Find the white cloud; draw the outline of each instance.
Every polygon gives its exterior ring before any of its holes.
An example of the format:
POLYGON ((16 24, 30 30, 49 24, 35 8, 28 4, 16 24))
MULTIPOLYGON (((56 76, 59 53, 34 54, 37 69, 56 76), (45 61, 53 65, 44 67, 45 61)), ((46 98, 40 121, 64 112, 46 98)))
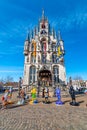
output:
POLYGON ((71 12, 71 10, 69 13, 69 10, 65 16, 58 16, 60 17, 56 16, 57 17, 52 16, 51 18, 51 22, 52 26, 54 26, 56 29, 60 29, 61 27, 61 29, 66 31, 67 30, 73 29, 74 27, 74 29, 79 28, 83 28, 87 27, 87 9, 85 8, 76 8, 76 9, 71 12))

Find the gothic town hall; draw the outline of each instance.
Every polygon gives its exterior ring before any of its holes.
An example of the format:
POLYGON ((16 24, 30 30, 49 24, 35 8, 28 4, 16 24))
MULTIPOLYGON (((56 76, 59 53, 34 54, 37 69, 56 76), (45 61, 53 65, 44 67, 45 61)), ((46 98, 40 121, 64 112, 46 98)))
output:
POLYGON ((66 73, 64 63, 64 52, 65 54, 64 47, 64 42, 61 37, 60 32, 60 31, 57 32, 57 34, 53 28, 52 29, 47 18, 45 17, 44 12, 43 10, 42 12, 42 16, 37 27, 35 27, 33 31, 29 32, 25 41, 24 48, 24 54, 25 58, 24 63, 24 72, 23 85, 24 89, 26 87, 30 87, 33 85, 35 85, 37 87, 42 87, 44 86, 53 87, 53 88, 58 85, 65 85, 66 83, 66 73))

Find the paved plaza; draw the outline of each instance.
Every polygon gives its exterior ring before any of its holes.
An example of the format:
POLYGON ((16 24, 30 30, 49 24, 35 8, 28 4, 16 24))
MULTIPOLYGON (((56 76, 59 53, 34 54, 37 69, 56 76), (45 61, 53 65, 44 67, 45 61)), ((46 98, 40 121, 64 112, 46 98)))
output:
MULTIPOLYGON (((2 110, 0 108, 0 130, 87 130, 87 106, 86 108, 87 100, 87 95, 78 95, 77 98, 77 100, 80 104, 80 106, 75 106, 77 107, 71 106, 69 105, 70 97, 63 96, 62 98, 62 102, 63 100, 65 104, 62 106, 57 106, 56 107, 55 102, 57 98, 53 98, 49 99, 53 102, 50 104, 43 104, 41 101, 44 99, 38 99, 39 101, 39 103, 35 105, 30 105, 29 103, 23 106, 17 107, 12 107, 2 110)), ((19 100, 15 97, 17 96, 15 92, 13 96, 14 100, 19 100)))

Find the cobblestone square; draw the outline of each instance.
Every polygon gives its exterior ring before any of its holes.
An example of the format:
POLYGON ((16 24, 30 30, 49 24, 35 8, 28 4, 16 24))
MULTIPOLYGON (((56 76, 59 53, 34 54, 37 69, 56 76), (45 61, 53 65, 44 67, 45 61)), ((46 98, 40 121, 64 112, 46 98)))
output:
MULTIPOLYGON (((53 98, 49 99, 53 102, 50 104, 44 104, 41 102, 35 105, 30 105, 29 103, 26 105, 18 107, 10 108, 2 110, 0 108, 0 130, 87 130, 87 109, 86 105, 87 101, 87 95, 79 95, 76 100, 80 102, 80 106, 74 107, 69 105, 70 97, 63 97, 62 100, 66 103, 62 106, 56 106, 55 104, 56 98, 53 98)), ((17 100, 16 97, 15 99, 17 100)), ((41 100, 43 99, 38 99, 41 100)))

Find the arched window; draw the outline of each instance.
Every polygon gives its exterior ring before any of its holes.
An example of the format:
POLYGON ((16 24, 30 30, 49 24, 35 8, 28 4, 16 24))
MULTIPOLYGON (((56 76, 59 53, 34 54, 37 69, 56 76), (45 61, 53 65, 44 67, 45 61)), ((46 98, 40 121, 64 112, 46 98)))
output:
POLYGON ((54 80, 54 84, 60 83, 59 82, 59 70, 58 66, 54 66, 53 69, 54 80))
POLYGON ((46 38, 42 38, 41 41, 41 49, 42 51, 46 51, 46 38))
POLYGON ((32 51, 31 56, 31 63, 36 63, 36 58, 33 53, 32 51))
POLYGON ((54 44, 52 44, 52 51, 56 51, 56 45, 54 44))
POLYGON ((52 61, 53 63, 57 63, 57 53, 53 53, 52 56, 52 61))
POLYGON ((38 61, 40 64, 40 56, 38 54, 38 61))
POLYGON ((35 45, 31 44, 31 51, 34 51, 34 46, 35 45))
POLYGON ((27 58, 27 62, 29 62, 29 55, 27 58))
POLYGON ((29 72, 30 76, 30 84, 33 83, 35 83, 35 79, 36 71, 36 67, 35 66, 31 66, 30 69, 30 74, 29 72))
POLYGON ((43 23, 41 27, 44 29, 45 29, 45 24, 43 23))
POLYGON ((45 44, 41 43, 41 50, 44 51, 44 45, 45 44))
POLYGON ((42 63, 46 63, 46 54, 44 53, 42 53, 42 63))
POLYGON ((42 42, 41 46, 41 50, 44 52, 46 52, 46 42, 42 42))

